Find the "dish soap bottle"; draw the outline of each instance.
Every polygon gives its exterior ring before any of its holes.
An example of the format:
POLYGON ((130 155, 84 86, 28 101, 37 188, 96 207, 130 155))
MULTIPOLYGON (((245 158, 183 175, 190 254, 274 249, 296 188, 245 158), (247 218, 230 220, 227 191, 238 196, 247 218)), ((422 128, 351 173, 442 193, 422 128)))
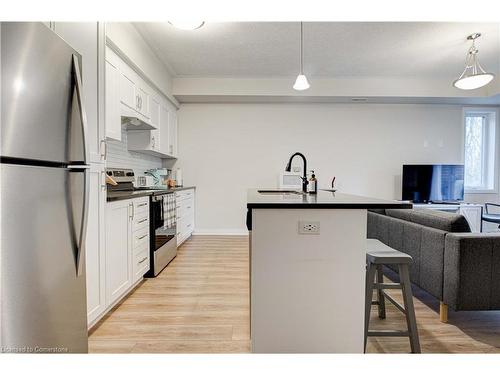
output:
POLYGON ((317 194, 317 180, 315 175, 314 170, 311 170, 311 177, 310 177, 308 186, 310 195, 311 194, 317 194))

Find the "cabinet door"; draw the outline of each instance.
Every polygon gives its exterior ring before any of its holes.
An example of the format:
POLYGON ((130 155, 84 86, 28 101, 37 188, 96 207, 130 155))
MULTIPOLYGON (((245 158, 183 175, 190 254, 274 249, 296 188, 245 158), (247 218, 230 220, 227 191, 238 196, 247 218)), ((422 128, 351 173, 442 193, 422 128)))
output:
POLYGON ((145 86, 138 86, 140 85, 136 86, 136 94, 138 98, 138 109, 137 107, 138 112, 148 119, 150 118, 149 103, 150 96, 145 86))
POLYGON ((106 216, 106 305, 109 306, 118 300, 131 285, 131 281, 132 271, 130 267, 131 263, 130 257, 131 251, 131 225, 132 215, 131 202, 128 200, 107 203, 106 216))
POLYGON ((100 162, 104 161, 104 125, 100 113, 102 113, 102 102, 103 83, 101 78, 104 58, 104 24, 95 22, 53 22, 52 27, 56 33, 77 51, 82 55, 82 74, 83 94, 88 125, 88 131, 87 135, 90 158, 91 162, 100 162))
POLYGON ((170 130, 169 127, 169 112, 165 105, 161 103, 160 110, 160 120, 159 124, 160 140, 160 152, 166 155, 169 155, 170 146, 169 135, 170 130))
POLYGON ((160 104, 159 100, 155 97, 151 97, 150 104, 150 116, 151 124, 156 127, 156 130, 151 130, 151 149, 155 151, 161 152, 162 149, 161 142, 160 115, 160 104))
POLYGON ((173 110, 169 112, 169 150, 168 154, 172 156, 173 157, 177 157, 177 115, 176 110, 173 110))
POLYGON ((87 318, 89 324, 93 323, 104 311, 106 307, 105 270, 105 224, 104 211, 106 199, 105 170, 103 164, 92 164, 90 174, 89 212, 86 242, 86 275, 87 297, 87 318))
POLYGON ((124 62, 121 62, 119 67, 120 73, 120 84, 119 86, 120 102, 132 109, 137 111, 139 107, 139 98, 136 92, 136 87, 135 83, 136 79, 135 74, 132 69, 127 66, 124 62))
POLYGON ((111 61, 106 60, 105 65, 105 119, 106 137, 120 141, 121 141, 121 127, 120 104, 120 95, 119 91, 120 79, 120 73, 116 65, 111 61))

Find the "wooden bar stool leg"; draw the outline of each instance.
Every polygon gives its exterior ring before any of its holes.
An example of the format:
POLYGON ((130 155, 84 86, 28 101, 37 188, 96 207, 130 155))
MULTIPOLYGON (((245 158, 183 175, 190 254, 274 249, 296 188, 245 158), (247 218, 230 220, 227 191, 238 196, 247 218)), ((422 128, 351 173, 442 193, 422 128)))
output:
MULTIPOLYGON (((385 302, 385 298, 382 289, 377 289, 378 312, 378 315, 380 319, 385 319, 386 317, 385 302)), ((382 284, 383 282, 383 272, 382 265, 378 265, 376 266, 377 272, 377 283, 382 284)))
POLYGON ((365 319, 364 342, 364 352, 366 352, 366 348, 370 316, 372 299, 373 297, 373 290, 376 272, 376 266, 368 262, 367 267, 366 277, 365 292, 365 319))
POLYGON ((411 284, 409 276, 408 264, 399 264, 399 270, 400 280, 402 285, 403 297, 406 314, 405 314, 407 323, 411 349, 411 353, 421 353, 415 314, 412 296, 411 284))

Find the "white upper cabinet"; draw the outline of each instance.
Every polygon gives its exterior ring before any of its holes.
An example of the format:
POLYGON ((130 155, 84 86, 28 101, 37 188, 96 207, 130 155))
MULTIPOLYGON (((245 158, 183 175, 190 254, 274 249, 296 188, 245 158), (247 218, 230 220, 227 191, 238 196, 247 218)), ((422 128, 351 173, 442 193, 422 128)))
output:
POLYGON ((177 122, 176 109, 158 94, 150 97, 150 117, 151 124, 157 126, 157 129, 149 131, 128 131, 128 149, 132 151, 141 152, 165 158, 177 158, 177 122))
POLYGON ((120 103, 116 98, 119 96, 119 87, 121 76, 116 63, 112 61, 106 60, 105 65, 105 109, 106 137, 116 140, 121 141, 121 126, 120 103))
POLYGON ((176 158, 178 156, 177 143, 177 129, 178 125, 177 118, 177 114, 176 110, 171 110, 173 111, 169 111, 169 145, 168 154, 171 156, 176 158))
POLYGON ((170 120, 169 112, 166 105, 163 102, 160 108, 160 149, 163 154, 169 155, 170 144, 169 135, 169 118, 170 120))
POLYGON ((119 92, 120 98, 120 102, 133 110, 137 110, 138 106, 138 98, 136 94, 136 79, 135 74, 132 69, 121 63, 117 57, 117 65, 120 72, 119 92))
POLYGON ((104 84, 102 72, 104 69, 104 51, 105 35, 103 23, 93 22, 46 22, 52 29, 81 55, 82 59, 81 67, 82 71, 83 95, 87 119, 88 128, 87 132, 90 162, 103 162, 105 158, 105 134, 104 123, 102 115, 103 111, 103 105, 102 96, 104 93, 104 84))
POLYGON ((150 119, 149 104, 150 92, 144 83, 144 82, 139 81, 137 86, 136 87, 136 93, 138 104, 137 111, 142 115, 148 119, 150 119))

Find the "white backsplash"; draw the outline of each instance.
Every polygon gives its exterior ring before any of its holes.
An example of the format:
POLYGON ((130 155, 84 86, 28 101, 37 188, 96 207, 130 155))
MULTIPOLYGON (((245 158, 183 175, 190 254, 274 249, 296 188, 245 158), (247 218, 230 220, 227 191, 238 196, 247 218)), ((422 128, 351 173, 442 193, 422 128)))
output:
POLYGON ((109 168, 129 168, 133 169, 136 176, 143 175, 146 170, 156 168, 162 168, 162 159, 154 156, 127 150, 127 131, 122 130, 122 143, 114 140, 107 140, 107 161, 106 166, 109 168))

